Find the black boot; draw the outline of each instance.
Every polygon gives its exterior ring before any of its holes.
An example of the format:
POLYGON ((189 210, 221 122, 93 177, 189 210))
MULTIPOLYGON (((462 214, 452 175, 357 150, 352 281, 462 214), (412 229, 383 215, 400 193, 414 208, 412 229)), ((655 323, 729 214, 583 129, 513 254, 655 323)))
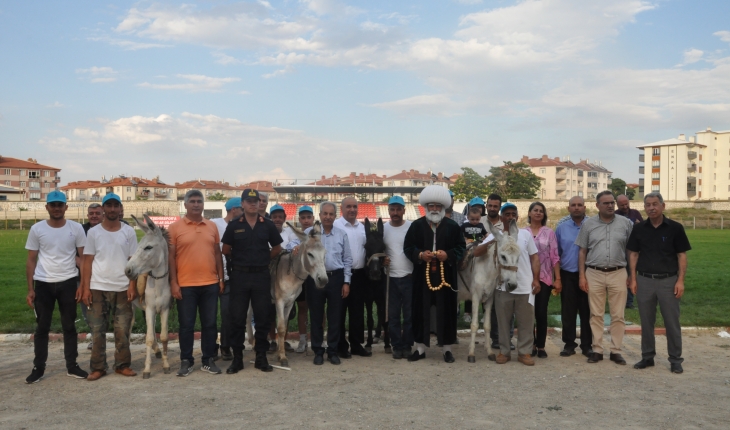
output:
POLYGON ((221 347, 220 349, 221 357, 223 361, 229 361, 233 358, 230 347, 221 347))
POLYGON ((257 351, 256 354, 255 364, 255 368, 259 369, 264 372, 269 372, 273 371, 273 367, 269 364, 266 356, 266 352, 257 351))
POLYGON ((243 349, 233 349, 233 359, 231 364, 226 371, 227 374, 234 374, 244 369, 243 358, 243 349))

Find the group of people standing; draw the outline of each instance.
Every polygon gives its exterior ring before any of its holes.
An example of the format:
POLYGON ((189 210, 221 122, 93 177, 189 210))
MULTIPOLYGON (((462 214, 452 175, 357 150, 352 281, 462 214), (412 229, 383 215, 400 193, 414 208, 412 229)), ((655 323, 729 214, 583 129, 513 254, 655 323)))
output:
MULTIPOLYGON (((634 367, 640 369, 655 365, 654 327, 657 303, 665 320, 671 371, 682 373, 679 300, 683 294, 689 244, 683 226, 663 216, 664 201, 658 192, 645 195, 646 221, 616 214, 614 196, 607 190, 596 195, 598 215, 588 218, 582 196, 569 200, 569 216, 560 220, 555 231, 547 227, 547 208, 539 201, 529 205, 527 227, 517 230, 514 226, 519 217, 517 206, 495 194, 470 201, 465 215, 453 211, 453 193, 433 184, 423 190, 419 198, 426 215, 414 221, 405 220, 405 202, 399 195, 388 199, 389 220, 383 227, 388 278, 388 323, 394 359, 423 360, 434 332, 445 363, 455 362, 451 348, 457 341, 457 270, 468 242, 478 242, 473 255, 484 254, 493 238, 485 224, 514 237, 520 250, 516 289, 498 284, 493 308, 484 311, 492 321, 492 347, 500 349, 495 361, 501 365, 511 360, 511 350, 517 350, 519 362, 534 366, 533 357, 546 358, 547 308, 552 292, 561 293, 563 357, 574 355, 578 346, 591 364, 602 360, 605 301, 609 302, 611 344, 609 358, 617 364, 627 364, 621 354, 628 291, 636 294, 642 326, 642 359, 634 367), (515 321, 519 325, 517 347, 511 343, 515 321), (577 340, 576 317, 581 321, 581 336, 577 340)), ((267 372, 273 370, 266 357, 275 316, 271 298, 270 262, 284 250, 297 254, 300 245, 298 237, 284 225, 287 215, 283 207, 275 205, 266 213, 267 197, 253 189, 245 189, 241 197, 226 201, 226 217, 210 220, 203 218, 204 195, 193 189, 183 197, 187 214, 169 227, 169 274, 171 294, 177 301, 181 364, 178 376, 188 376, 194 368, 194 324, 199 315, 201 325, 201 370, 216 374, 223 373, 215 362, 218 357, 232 362, 225 373, 234 374, 242 370, 247 311, 252 307, 255 332, 255 368, 267 372), (217 319, 219 303, 221 315, 220 344, 216 343, 219 330, 217 319)), ((137 294, 136 283, 125 278, 124 267, 138 247, 134 230, 121 222, 122 201, 116 194, 107 194, 101 203, 102 217, 95 216, 96 225, 82 226, 65 218, 66 195, 54 190, 46 200, 50 219, 32 226, 27 243, 28 305, 35 308, 37 320, 34 368, 26 383, 37 383, 43 376, 48 353, 48 335, 55 302, 59 302, 64 338, 64 352, 69 376, 94 380, 107 374, 105 331, 113 315, 115 346, 115 373, 132 377, 129 336, 133 315, 131 304, 137 294), (79 367, 75 324, 76 304, 80 302, 90 310, 88 321, 93 334, 90 374, 79 367)), ((307 351, 307 312, 309 316, 314 365, 323 365, 325 352, 330 363, 337 365, 354 355, 368 357, 373 353, 364 348, 364 301, 370 287, 366 266, 364 225, 358 221, 358 201, 351 196, 341 201, 339 219, 335 202, 322 202, 319 207, 328 282, 321 289, 308 277, 297 300, 300 340, 297 352, 307 351), (327 323, 327 342, 324 338, 325 312, 327 323)), ((303 229, 309 234, 314 223, 313 208, 304 205, 297 213, 303 229)))

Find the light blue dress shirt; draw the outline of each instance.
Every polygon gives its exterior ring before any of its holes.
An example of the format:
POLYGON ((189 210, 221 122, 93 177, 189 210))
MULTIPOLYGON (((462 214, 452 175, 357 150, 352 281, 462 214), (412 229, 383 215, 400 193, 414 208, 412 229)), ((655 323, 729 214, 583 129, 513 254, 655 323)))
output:
MULTIPOLYGON (((582 223, 577 226, 570 216, 567 220, 561 220, 556 228, 555 232, 558 244, 558 250, 560 258, 560 262, 561 270, 576 273, 579 271, 578 266, 578 258, 580 247, 574 243, 580 231, 582 223)), ((587 217, 584 217, 584 223, 587 217)))

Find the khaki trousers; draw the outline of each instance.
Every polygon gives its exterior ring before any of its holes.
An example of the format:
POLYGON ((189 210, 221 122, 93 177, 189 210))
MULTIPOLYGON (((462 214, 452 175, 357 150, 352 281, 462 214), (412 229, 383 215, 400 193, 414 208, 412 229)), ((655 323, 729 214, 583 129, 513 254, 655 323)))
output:
POLYGON ((626 270, 618 270, 607 273, 586 267, 586 277, 588 284, 588 295, 591 318, 590 323, 593 341, 592 348, 595 353, 603 354, 604 350, 602 344, 603 338, 605 303, 608 298, 611 321, 609 330, 611 337, 611 353, 618 354, 622 353, 622 345, 625 329, 624 313, 626 304, 627 293, 626 282, 628 277, 626 270))

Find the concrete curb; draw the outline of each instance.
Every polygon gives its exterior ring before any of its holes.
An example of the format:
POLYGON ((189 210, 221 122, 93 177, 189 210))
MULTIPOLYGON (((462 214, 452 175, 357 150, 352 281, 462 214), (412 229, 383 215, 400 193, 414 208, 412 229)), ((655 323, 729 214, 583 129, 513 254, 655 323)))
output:
MULTIPOLYGON (((682 333, 703 333, 708 334, 713 333, 720 336, 720 332, 730 333, 730 328, 726 327, 681 327, 682 333)), ((14 334, 0 334, 0 343, 25 342, 30 342, 34 340, 34 334, 27 334, 18 333, 14 334)), ((633 325, 626 327, 625 334, 630 335, 641 335, 641 327, 633 325)), ((129 340, 133 342, 143 342, 146 334, 137 333, 133 333, 129 340)), ((59 342, 63 341, 63 334, 57 333, 50 333, 48 341, 59 342)), ((79 342, 86 342, 91 340, 90 333, 81 333, 77 335, 79 342)), ((469 337, 471 332, 469 329, 456 330, 459 337, 469 337)), ((287 334, 287 340, 299 340, 299 332, 291 332, 287 334)), ((168 341, 178 342, 178 333, 169 333, 168 341)), ((561 328, 548 328, 548 334, 553 334, 562 333, 561 328)), ((654 332, 657 335, 666 335, 666 328, 656 328, 654 332)), ((107 341, 113 341, 114 337, 113 333, 106 333, 107 341)), ((201 332, 194 332, 194 340, 200 340, 201 332)), ((484 335, 484 330, 480 328, 477 332, 478 335, 484 335)), ((608 333, 608 327, 604 327, 604 333, 608 333)), ((158 340, 161 334, 156 333, 158 340)))

